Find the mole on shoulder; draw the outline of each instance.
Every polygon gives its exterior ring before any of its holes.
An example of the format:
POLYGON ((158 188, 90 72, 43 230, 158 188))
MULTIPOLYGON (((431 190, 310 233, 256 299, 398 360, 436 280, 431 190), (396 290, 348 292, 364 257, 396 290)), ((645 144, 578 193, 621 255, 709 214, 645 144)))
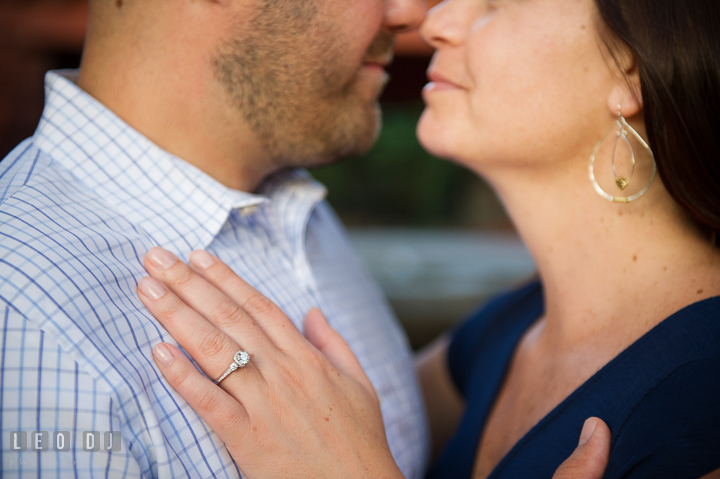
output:
POLYGON ((124 0, 116 0, 116 5, 119 9, 120 8, 122 7, 124 2, 122 1, 124 0))

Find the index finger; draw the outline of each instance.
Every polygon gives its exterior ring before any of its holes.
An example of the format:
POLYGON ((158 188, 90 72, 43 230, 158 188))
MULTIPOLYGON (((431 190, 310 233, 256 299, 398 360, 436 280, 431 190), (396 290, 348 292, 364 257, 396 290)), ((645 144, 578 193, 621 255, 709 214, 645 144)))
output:
POLYGON ((236 303, 256 322, 279 348, 286 350, 299 345, 309 345, 301 333, 283 311, 274 303, 242 279, 230 268, 216 257, 202 250, 196 250, 189 256, 189 262, 196 273, 236 303))

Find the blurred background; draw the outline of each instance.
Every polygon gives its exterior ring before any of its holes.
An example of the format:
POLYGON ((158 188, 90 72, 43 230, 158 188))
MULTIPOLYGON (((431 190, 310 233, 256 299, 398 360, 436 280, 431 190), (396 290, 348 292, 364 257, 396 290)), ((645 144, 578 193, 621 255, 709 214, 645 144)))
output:
MULTIPOLYGON (((535 273, 533 261, 516 235, 495 195, 481 179, 455 164, 432 157, 421 148, 415 136, 415 127, 423 107, 420 91, 427 81, 425 74, 432 52, 414 32, 398 38, 395 61, 388 69, 392 79, 381 99, 384 115, 382 133, 375 147, 362 157, 349 159, 311 172, 330 189, 328 199, 348 227, 352 239, 388 297, 407 333, 413 348, 418 349, 465 316, 491 295, 527 279, 535 273)), ((33 133, 43 109, 43 76, 48 69, 75 68, 79 65, 87 17, 87 0, 0 0, 0 159, 33 133)), ((439 0, 429 0, 430 7, 439 0)))

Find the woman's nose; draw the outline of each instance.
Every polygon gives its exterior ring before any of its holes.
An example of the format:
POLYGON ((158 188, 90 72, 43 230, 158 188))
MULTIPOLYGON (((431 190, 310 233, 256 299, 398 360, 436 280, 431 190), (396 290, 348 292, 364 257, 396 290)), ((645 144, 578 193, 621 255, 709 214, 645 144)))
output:
POLYGON ((468 20, 467 16, 470 12, 463 12, 463 8, 459 1, 455 0, 445 0, 427 12, 425 20, 420 28, 420 36, 435 49, 439 48, 444 44, 456 45, 462 42, 467 30, 468 24, 468 20))
POLYGON ((386 0, 385 4, 384 21, 384 28, 390 32, 395 34, 415 30, 420 26, 425 16, 427 9, 427 5, 425 0, 386 0))

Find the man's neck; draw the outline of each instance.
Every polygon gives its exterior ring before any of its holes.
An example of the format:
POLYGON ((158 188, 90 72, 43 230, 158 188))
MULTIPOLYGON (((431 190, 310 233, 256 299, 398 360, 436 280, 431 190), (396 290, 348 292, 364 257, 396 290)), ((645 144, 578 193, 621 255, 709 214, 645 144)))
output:
POLYGON ((241 191, 253 192, 264 179, 275 170, 266 150, 231 106, 220 100, 225 97, 218 91, 221 87, 213 82, 212 75, 201 68, 193 69, 191 65, 203 64, 201 59, 187 58, 188 68, 178 68, 177 59, 171 56, 132 55, 109 52, 91 45, 85 51, 77 85, 111 110, 127 123, 162 149, 191 164, 226 186, 241 191))

